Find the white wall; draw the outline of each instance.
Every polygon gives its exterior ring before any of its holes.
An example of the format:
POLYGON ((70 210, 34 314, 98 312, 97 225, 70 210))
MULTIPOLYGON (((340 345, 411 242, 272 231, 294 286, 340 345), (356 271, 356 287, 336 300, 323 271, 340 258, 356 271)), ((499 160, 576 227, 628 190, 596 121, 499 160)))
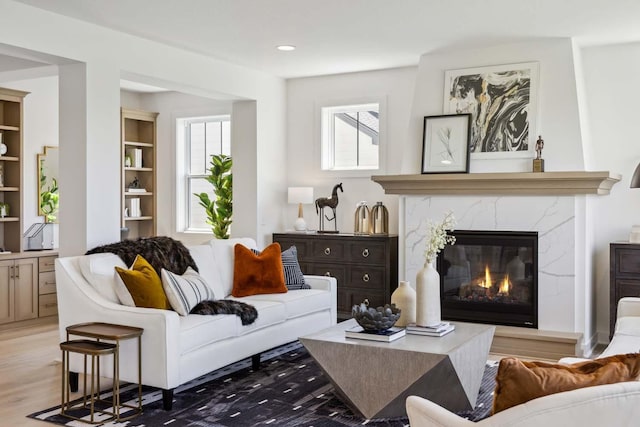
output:
POLYGON ((600 341, 604 342, 608 341, 609 320, 609 244, 616 241, 627 241, 632 224, 640 224, 640 189, 630 189, 629 184, 635 168, 640 162, 640 143, 638 139, 638 119, 640 115, 640 107, 637 101, 640 97, 640 87, 637 83, 637 78, 640 74, 640 43, 584 48, 582 55, 588 114, 587 121, 592 141, 590 170, 609 170, 623 174, 621 182, 615 185, 608 197, 597 198, 594 202, 594 248, 593 252, 596 292, 595 297, 597 309, 597 326, 600 341))
MULTIPOLYGON (((337 106, 342 102, 364 101, 371 98, 384 99, 386 105, 385 118, 381 112, 381 128, 386 125, 387 150, 379 155, 386 160, 386 171, 373 174, 395 174, 400 172, 404 143, 407 138, 407 129, 414 89, 416 67, 402 68, 287 80, 287 184, 278 190, 286 204, 286 186, 314 186, 314 198, 330 196, 333 185, 343 182, 344 193, 339 193, 339 204, 337 210, 339 231, 350 233, 354 231, 354 215, 357 201, 367 201, 370 208, 378 201, 382 201, 389 210, 389 231, 394 234, 398 232, 398 196, 386 196, 381 186, 371 181, 370 176, 355 178, 335 175, 320 170, 319 146, 320 142, 319 106, 328 102, 335 102, 337 106)), ((281 230, 291 230, 297 215, 297 207, 291 204, 284 212, 280 225, 281 230)), ((309 228, 318 229, 318 218, 313 205, 305 205, 304 216, 309 228)), ((325 222, 325 228, 332 229, 334 224, 325 222)))

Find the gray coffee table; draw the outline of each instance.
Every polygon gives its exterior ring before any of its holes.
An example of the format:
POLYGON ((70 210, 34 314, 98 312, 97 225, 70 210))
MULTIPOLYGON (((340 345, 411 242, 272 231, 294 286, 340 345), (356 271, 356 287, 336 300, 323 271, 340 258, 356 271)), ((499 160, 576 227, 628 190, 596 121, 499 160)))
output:
POLYGON ((350 407, 368 419, 406 416, 405 401, 409 395, 419 395, 455 412, 472 409, 477 399, 485 365, 495 330, 494 326, 456 322, 456 330, 442 337, 429 337, 409 334, 390 343, 345 338, 344 330, 357 325, 353 318, 317 333, 299 339, 331 380, 336 390, 350 407))

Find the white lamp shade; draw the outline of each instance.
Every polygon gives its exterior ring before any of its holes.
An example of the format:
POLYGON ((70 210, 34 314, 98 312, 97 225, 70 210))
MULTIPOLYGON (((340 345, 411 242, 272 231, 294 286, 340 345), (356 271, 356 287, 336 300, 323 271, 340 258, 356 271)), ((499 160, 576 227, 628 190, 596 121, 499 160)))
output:
POLYGON ((313 187, 288 187, 288 203, 309 204, 313 203, 313 187))

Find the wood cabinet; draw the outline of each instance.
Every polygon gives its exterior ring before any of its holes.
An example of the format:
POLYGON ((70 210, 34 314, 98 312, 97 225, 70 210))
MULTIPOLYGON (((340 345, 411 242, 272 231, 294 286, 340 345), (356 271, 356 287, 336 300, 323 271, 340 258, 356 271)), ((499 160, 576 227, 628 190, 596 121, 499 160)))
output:
POLYGON ((0 313, 0 323, 5 323, 38 318, 37 258, 23 258, 25 259, 7 260, 0 261, 0 288, 2 293, 0 313))
POLYGON ((57 315, 57 303, 54 264, 57 253, 53 251, 44 251, 42 252, 24 252, 20 254, 0 255, 0 325, 7 325, 11 328, 13 323, 57 315))
POLYGON ((122 171, 121 186, 122 190, 121 203, 121 226, 128 229, 128 238, 147 237, 156 235, 157 231, 156 204, 156 134, 158 113, 127 109, 121 108, 121 149, 122 171), (137 188, 131 188, 133 181, 137 182, 137 188))
POLYGON ((8 211, 5 216, 0 216, 0 247, 6 251, 21 252, 22 248, 22 234, 23 230, 22 221, 22 169, 23 147, 23 99, 29 93, 0 87, 0 134, 2 138, 2 142, 6 147, 6 152, 0 155, 0 202, 8 205, 8 211))
POLYGON ((55 260, 58 256, 53 255, 38 258, 38 293, 39 297, 38 304, 38 317, 45 317, 57 315, 58 312, 57 307, 56 280, 55 279, 55 260))
POLYGON ((617 313, 617 304, 620 299, 627 296, 636 297, 640 297, 640 244, 622 242, 622 243, 610 243, 610 339, 613 335, 617 313))
POLYGON ((272 241, 280 243, 283 250, 293 245, 297 247, 300 265, 304 274, 333 276, 337 279, 338 293, 337 309, 339 319, 351 318, 351 309, 354 304, 360 304, 366 297, 373 307, 390 303, 391 294, 398 284, 398 236, 335 234, 275 233, 272 241))

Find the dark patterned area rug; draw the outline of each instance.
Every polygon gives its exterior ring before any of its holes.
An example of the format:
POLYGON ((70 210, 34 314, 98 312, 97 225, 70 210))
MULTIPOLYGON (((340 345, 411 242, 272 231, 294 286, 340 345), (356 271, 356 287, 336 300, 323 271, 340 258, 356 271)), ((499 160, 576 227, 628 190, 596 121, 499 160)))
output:
MULTIPOLYGON (((241 361, 196 379, 176 389, 172 411, 163 411, 162 406, 162 394, 160 390, 148 387, 143 387, 143 414, 129 421, 123 422, 105 422, 103 426, 141 427, 146 426, 209 426, 213 427, 266 425, 291 427, 296 426, 312 426, 316 427, 347 426, 403 427, 408 426, 407 418, 380 420, 366 420, 354 414, 335 394, 332 386, 322 371, 298 341, 263 353, 260 371, 252 372, 250 360, 241 361)), ((487 417, 491 409, 497 364, 488 361, 485 370, 477 404, 475 410, 458 414, 473 421, 487 417)), ((46 421, 60 425, 77 426, 82 424, 59 415, 59 406, 29 415, 30 418, 46 421)), ((137 405, 137 385, 121 387, 123 402, 133 405, 137 405)), ((79 410, 73 415, 82 416, 88 415, 88 411, 79 410)), ((101 397, 110 399, 111 393, 106 391, 101 397)), ((126 408, 122 408, 122 415, 126 416, 126 408)))

